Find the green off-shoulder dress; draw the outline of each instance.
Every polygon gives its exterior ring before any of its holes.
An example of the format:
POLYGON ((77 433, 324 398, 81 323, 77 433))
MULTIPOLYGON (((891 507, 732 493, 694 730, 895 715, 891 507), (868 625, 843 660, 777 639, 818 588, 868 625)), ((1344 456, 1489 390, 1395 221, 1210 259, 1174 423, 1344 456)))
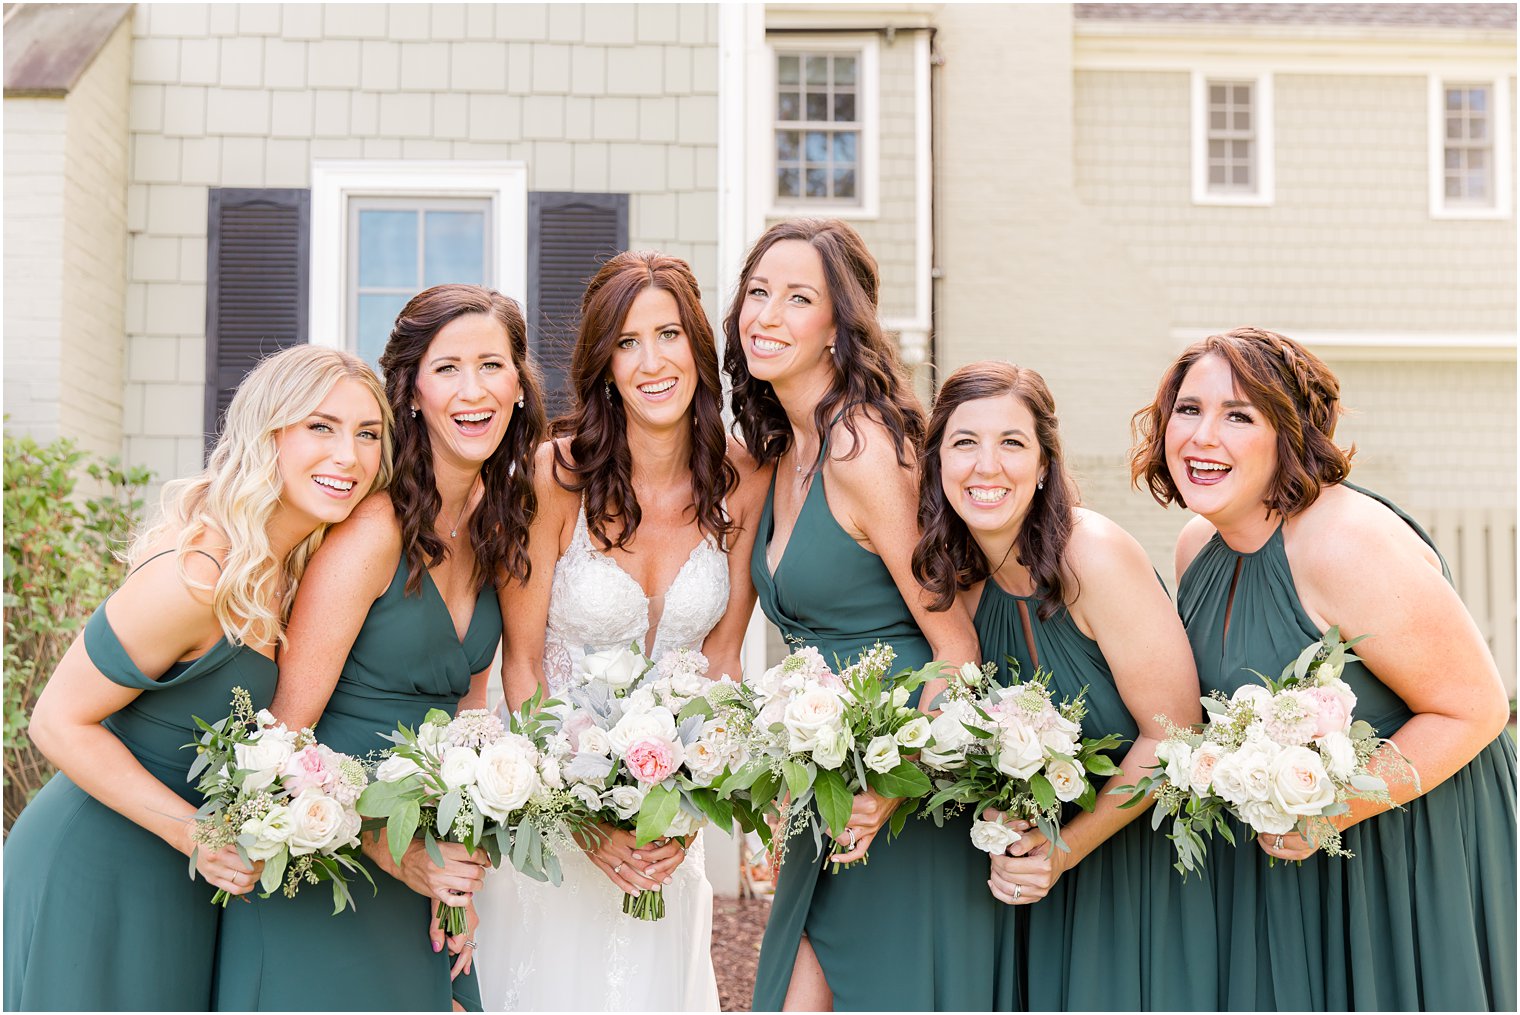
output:
MULTIPOLYGON (((279 895, 227 908, 217 949, 216 1002, 218 1010, 449 1010, 453 998, 468 1010, 481 1010, 474 972, 450 982, 451 955, 433 952, 428 932, 436 904, 370 864, 378 895, 361 879, 349 881, 358 908, 333 916, 331 893, 326 885, 307 886, 292 900, 279 895)), ((496 591, 489 584, 480 591, 464 640, 458 640, 450 612, 430 576, 424 575, 420 595, 406 595, 407 563, 403 555, 388 590, 373 604, 348 655, 340 678, 316 729, 318 739, 334 750, 360 757, 390 747, 381 737, 402 723, 415 728, 431 708, 454 712, 473 675, 491 665, 502 631, 496 591)))
MULTIPOLYGON (((61 772, 44 786, 16 821, 4 849, 4 1006, 6 1010, 208 1010, 212 1003, 212 972, 220 908, 210 903, 215 890, 202 879, 189 877, 187 858, 163 840, 94 799, 61 772)), ((173 665, 157 680, 142 673, 119 642, 101 605, 87 622, 83 641, 91 663, 113 683, 144 693, 102 722, 147 770, 195 807, 203 801, 186 776, 196 754, 181 747, 200 738, 192 715, 213 722, 229 714, 233 687, 246 688, 256 707, 268 707, 276 685, 276 664, 253 649, 221 640, 197 660, 173 665)))
MULTIPOLYGON (((987 888, 987 860, 969 842, 969 814, 940 827, 914 816, 900 835, 890 841, 884 828, 870 846, 869 861, 830 874, 825 865, 830 842, 817 857, 812 834, 804 830, 788 841, 761 950, 754 994, 754 1011, 779 1011, 785 998, 802 934, 808 936, 832 992, 835 1010, 987 1010, 992 1008, 994 949, 998 905, 987 888)), ((899 667, 918 667, 931 660, 931 651, 881 559, 855 542, 831 515, 820 470, 808 492, 784 554, 772 575, 765 554, 773 528, 774 481, 765 503, 752 559, 752 574, 764 612, 795 645, 816 647, 830 663, 849 661, 878 641, 892 645, 899 667)))
MULTIPOLYGON (((1506 731, 1452 777, 1404 806, 1358 823, 1344 833, 1344 846, 1356 856, 1336 859, 1317 853, 1300 864, 1274 864, 1243 825, 1235 824, 1238 849, 1216 840, 1207 861, 1215 870, 1219 916, 1219 1007, 1237 1010, 1516 1010, 1516 760, 1514 744, 1506 731)), ((1321 632, 1305 613, 1296 591, 1279 527, 1262 547, 1251 553, 1234 552, 1216 533, 1180 579, 1179 607, 1193 647, 1203 688, 1227 693, 1256 680, 1250 669, 1276 677, 1321 632)), ((1342 675, 1357 696, 1356 717, 1370 722, 1382 736, 1391 736, 1413 715, 1409 707, 1364 664, 1348 665, 1342 675)), ((1400 509, 1375 494, 1368 494, 1397 513, 1429 544, 1428 535, 1400 509)), ((1185 967, 1191 972, 1202 966, 1195 957, 1185 967)))
MULTIPOLYGON (((1193 875, 1184 883, 1172 866, 1175 860, 1169 840, 1152 830, 1145 814, 1120 830, 1060 878, 1046 898, 1023 907, 1001 904, 996 1006, 998 1010, 1148 1011, 1153 1010, 1213 1010, 1218 992, 1211 968, 1194 968, 1192 956, 1212 956, 1216 947, 1214 897, 1206 879, 1193 875)), ((1082 633, 1064 607, 1044 621, 1039 616, 1039 598, 1011 595, 990 578, 985 582, 974 620, 984 659, 997 664, 1000 683, 1011 683, 1009 657, 1017 661, 1019 674, 1027 680, 1040 666, 1051 672, 1050 686, 1058 702, 1085 692, 1087 711, 1082 735, 1093 739, 1116 733, 1127 743, 1112 754, 1117 763, 1137 736, 1137 725, 1120 696, 1110 668, 1097 643, 1082 633)), ((1081 811, 1069 804, 1062 820, 1069 821, 1081 811)))

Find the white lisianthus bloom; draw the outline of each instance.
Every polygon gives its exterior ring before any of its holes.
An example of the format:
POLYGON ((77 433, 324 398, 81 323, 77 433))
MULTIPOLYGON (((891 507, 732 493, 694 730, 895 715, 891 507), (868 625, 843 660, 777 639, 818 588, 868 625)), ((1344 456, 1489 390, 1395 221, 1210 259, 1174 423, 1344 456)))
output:
POLYGON ((872 739, 868 745, 864 754, 864 763, 868 769, 884 774, 893 770, 901 761, 897 743, 893 736, 881 735, 872 739))
POLYGON ((441 760, 439 775, 448 788, 457 789, 470 785, 474 780, 480 756, 468 747, 455 746, 447 749, 441 760))
POLYGON ((999 732, 996 766, 1003 773, 1018 779, 1027 780, 1039 771, 1044 763, 1044 750, 1037 733, 1030 727, 1020 722, 1014 721, 1005 724, 999 732))
POLYGON ((580 745, 578 753, 600 756, 606 756, 610 754, 612 747, 607 731, 598 726, 591 726, 580 733, 580 745))
POLYGON ((1328 774, 1336 780, 1343 782, 1355 771, 1357 764, 1355 748, 1349 736, 1342 732, 1331 732, 1317 741, 1328 774))
POLYGON ((292 828, 289 842, 292 855, 300 856, 325 849, 342 834, 346 826, 343 809, 335 800, 313 788, 303 792, 289 804, 292 828))
POLYGON ((481 813, 500 822, 508 819, 511 812, 523 806, 540 786, 540 777, 533 752, 523 750, 520 745, 504 741, 499 741, 481 751, 474 774, 474 784, 470 789, 470 796, 481 813))
POLYGON ((570 795, 584 806, 587 811, 594 812, 602 808, 601 794, 593 787, 585 783, 572 785, 569 790, 570 795))
POLYGON ((1086 782, 1081 770, 1076 764, 1062 759, 1056 759, 1047 766, 1045 774, 1055 791, 1057 798, 1065 803, 1076 800, 1086 790, 1086 782))
POLYGON ((1000 855, 1005 853, 1008 847, 1022 839, 1021 834, 1005 824, 977 819, 973 824, 970 835, 973 846, 992 855, 1000 855))
POLYGON ((397 754, 391 754, 376 768, 375 779, 380 782, 398 782, 423 771, 413 760, 397 754))
POLYGON ((1293 816, 1283 813, 1272 801, 1250 800, 1238 806, 1239 816, 1257 832, 1273 835, 1283 835, 1294 830, 1297 822, 1293 816))
POLYGON ((289 808, 280 804, 270 808, 262 818, 250 818, 243 823, 239 830, 240 837, 253 836, 252 844, 245 843, 245 848, 251 860, 267 860, 278 854, 289 841, 294 828, 289 808))
POLYGON ((646 669, 644 659, 626 647, 586 654, 580 664, 583 671, 589 679, 604 683, 615 691, 626 690, 646 669))
POLYGON ((984 674, 981 668, 972 662, 965 662, 958 668, 958 676, 960 681, 970 688, 979 688, 984 681, 984 674))
POLYGON ((829 689, 814 685, 793 696, 787 704, 782 721, 789 735, 789 750, 793 752, 812 750, 816 745, 820 732, 825 729, 837 727, 843 715, 844 706, 840 695, 829 689))
POLYGON ((1300 746, 1287 747, 1274 758, 1270 770, 1270 799, 1278 808, 1290 815, 1307 816, 1318 815, 1335 800, 1335 788, 1326 771, 1319 752, 1300 746))
POLYGON ((1192 749, 1185 741, 1178 739, 1169 739, 1161 741, 1156 750, 1156 758, 1163 764, 1166 777, 1173 785, 1185 791, 1191 791, 1193 787, 1191 781, 1192 749))
POLYGON ((440 748, 447 742, 447 724, 423 723, 417 730, 417 743, 431 752, 437 757, 440 753, 440 748))
POLYGON ((257 734, 249 743, 237 745, 234 750, 237 768, 248 771, 243 783, 244 789, 255 790, 263 789, 272 783, 285 763, 294 754, 294 746, 290 739, 279 735, 274 729, 257 734))
POLYGON ((559 762, 556 757, 549 755, 541 758, 540 771, 540 779, 548 789, 556 790, 564 788, 564 781, 559 762))
POLYGON ((851 739, 838 727, 830 726, 819 731, 815 739, 815 745, 812 751, 812 758, 822 768, 833 770, 839 768, 847 757, 851 739))
POLYGON ((269 709, 265 708, 257 711, 255 718, 257 725, 261 727, 273 727, 283 731, 285 727, 269 709))
MULTIPOLYGON (((633 742, 642 739, 655 738, 666 741, 677 741, 677 729, 673 714, 664 706, 654 706, 645 711, 626 713, 614 726, 608 734, 609 745, 618 756, 622 756, 633 742)), ((583 746, 590 730, 582 734, 583 746)))
POLYGON ((607 791, 602 798, 604 805, 612 807, 618 818, 625 820, 632 818, 637 814, 645 796, 645 790, 639 786, 619 785, 607 791))
POLYGON ((899 728, 895 735, 896 742, 900 747, 910 750, 920 748, 928 742, 931 736, 930 727, 930 719, 926 716, 919 716, 899 728))
POLYGON ((890 698, 891 705, 895 708, 901 708, 906 706, 911 695, 911 693, 906 687, 898 686, 891 691, 890 698))
POLYGON ((687 700, 702 695, 710 682, 699 673, 688 670, 678 670, 670 675, 670 687, 673 693, 683 699, 687 700))

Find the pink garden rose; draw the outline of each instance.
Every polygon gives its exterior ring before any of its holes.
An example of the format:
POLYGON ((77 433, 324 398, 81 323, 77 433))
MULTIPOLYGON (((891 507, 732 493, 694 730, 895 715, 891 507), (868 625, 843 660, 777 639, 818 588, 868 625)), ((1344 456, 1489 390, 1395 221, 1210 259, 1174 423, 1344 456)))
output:
POLYGON ((648 737, 634 741, 627 749, 624 756, 624 763, 638 782, 651 785, 661 783, 672 774, 681 761, 680 751, 675 743, 658 738, 648 737))
POLYGON ((1317 739, 1333 732, 1343 732, 1350 726, 1350 714, 1343 695, 1329 687, 1315 687, 1304 692, 1306 700, 1310 704, 1315 722, 1315 729, 1312 736, 1317 739))
POLYGON ((313 744, 293 754, 282 767, 281 775, 286 778, 291 797, 296 797, 310 787, 325 793, 330 791, 340 776, 334 765, 329 763, 329 756, 319 744, 313 744))

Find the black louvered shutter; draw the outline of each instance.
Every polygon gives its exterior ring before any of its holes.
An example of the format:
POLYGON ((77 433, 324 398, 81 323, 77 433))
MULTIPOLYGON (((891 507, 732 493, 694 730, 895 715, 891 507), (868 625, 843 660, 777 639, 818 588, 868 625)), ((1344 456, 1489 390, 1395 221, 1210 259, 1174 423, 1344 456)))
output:
POLYGON ((548 412, 551 419, 569 409, 572 397, 567 379, 578 322, 580 300, 586 284, 608 257, 626 248, 628 241, 628 196, 624 194, 593 194, 558 192, 531 192, 528 196, 528 290, 530 302, 529 338, 544 380, 548 412))
POLYGON ((310 190, 214 188, 209 191, 207 290, 207 377, 204 415, 208 453, 221 429, 224 414, 241 379, 265 356, 308 340, 310 190))

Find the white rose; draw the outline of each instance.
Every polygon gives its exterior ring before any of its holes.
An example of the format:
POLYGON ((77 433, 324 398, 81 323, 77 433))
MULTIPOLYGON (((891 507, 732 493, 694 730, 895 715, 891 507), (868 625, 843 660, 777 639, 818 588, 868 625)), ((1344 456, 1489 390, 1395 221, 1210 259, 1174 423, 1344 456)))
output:
POLYGON ((442 758, 439 774, 445 785, 451 789, 458 789, 469 785, 474 781, 480 757, 471 748, 455 746, 448 749, 442 758))
POLYGON ((610 754, 611 746, 607 731, 598 726, 592 726, 581 732, 579 741, 580 745, 578 753, 601 756, 606 756, 610 754))
POLYGON ((235 746, 236 765, 240 769, 248 771, 243 784, 245 789, 258 790, 267 787, 275 780, 281 767, 294 753, 293 743, 279 735, 280 731, 268 730, 256 735, 250 742, 235 746))
POLYGON ((602 798, 603 804, 612 807, 618 818, 625 820, 634 817, 638 812, 644 798, 645 794, 641 787, 627 785, 618 785, 607 791, 602 798))
POLYGON ((931 738, 930 721, 927 716, 918 716, 900 728, 895 735, 896 743, 905 749, 912 750, 924 746, 931 738))
POLYGON ((1270 702, 1272 697, 1271 692, 1264 686, 1256 684, 1245 684, 1238 688, 1231 696, 1230 700, 1232 704, 1249 704, 1259 715, 1270 702))
POLYGON ((1346 781, 1355 770, 1357 765, 1355 748, 1350 738, 1345 733, 1336 731, 1328 734, 1317 741, 1328 774, 1338 781, 1346 781))
POLYGON ((480 754, 474 772, 474 784, 469 793, 481 813, 500 822, 507 820, 511 812, 522 807, 540 786, 540 778, 533 752, 523 750, 520 745, 500 741, 485 748, 480 754))
POLYGON ((1064 802, 1074 801, 1086 790, 1086 783, 1082 772, 1074 763, 1061 759, 1056 759, 1049 764, 1045 771, 1045 775, 1053 787, 1058 799, 1064 802))
POLYGON ((847 757, 851 741, 838 727, 826 727, 818 732, 812 752, 812 758, 820 767, 831 770, 839 768, 847 757))
POLYGON ((901 760, 896 740, 892 736, 882 735, 872 739, 865 750, 864 761, 867 768, 879 773, 887 773, 897 767, 901 760))
POLYGON ((1220 758, 1213 771, 1212 791, 1229 804, 1237 807, 1250 799, 1237 753, 1229 753, 1220 758))
POLYGON ((1271 769, 1277 750, 1276 745, 1270 745, 1264 741, 1249 741, 1237 753, 1248 800, 1267 800, 1270 793, 1271 769))
MULTIPOLYGON (((667 741, 676 741, 677 730, 673 714, 662 706, 655 706, 646 711, 625 714, 614 726, 608 735, 609 746, 620 757, 625 753, 629 745, 638 740, 648 738, 656 738, 667 741)), ((583 751, 586 734, 582 734, 583 751)))
POLYGON ((709 685, 709 681, 701 674, 687 670, 678 670, 670 676, 670 686, 673 693, 684 699, 689 699, 702 695, 709 685))
POLYGON ((1335 789, 1325 769, 1322 758, 1317 751, 1301 746, 1287 747, 1275 758, 1270 770, 1270 800, 1287 814, 1305 816, 1318 815, 1335 800, 1335 789))
POLYGON ((586 810, 594 812, 601 809, 602 805, 600 793, 592 786, 583 783, 572 786, 569 791, 570 795, 584 806, 586 810))
POLYGON ((993 855, 1003 855, 1007 848, 1021 839, 1021 834, 1005 824, 977 819, 973 824, 970 835, 974 847, 993 855))
POLYGON ((685 749, 685 764, 694 783, 704 787, 710 785, 723 770, 726 763, 726 754, 707 739, 698 739, 685 749))
POLYGON ((547 789, 558 790, 564 788, 564 780, 558 759, 550 755, 542 758, 540 769, 540 777, 547 789))
POLYGON ((1045 750, 1051 753, 1073 756, 1076 750, 1076 740, 1064 730, 1051 726, 1040 732, 1039 739, 1045 750))
POLYGON ((325 849, 341 836, 347 824, 342 807, 337 801, 314 789, 307 789, 290 803, 292 831, 289 841, 292 855, 300 856, 325 849))
POLYGON ((391 754, 377 768, 375 772, 375 780, 382 782, 399 782, 423 770, 411 759, 395 754, 391 754))
POLYGON ((1191 772, 1193 750, 1186 742, 1179 740, 1163 740, 1156 750, 1156 758, 1163 764, 1166 777, 1173 785, 1185 791, 1192 791, 1191 772))
POLYGON ((646 669, 645 659, 625 647, 586 654, 581 661, 581 667, 588 678, 605 683, 615 691, 626 690, 646 669))
POLYGON ((1027 780, 1039 771, 1044 762, 1044 750, 1037 733, 1023 722, 1013 721, 1003 726, 999 733, 996 766, 1003 773, 1018 779, 1027 780))
POLYGON ((951 752, 960 750, 970 744, 974 738, 972 734, 966 730, 960 710, 947 707, 940 715, 933 718, 930 723, 930 732, 933 740, 934 750, 942 752, 951 752))
POLYGON ((820 732, 826 728, 837 727, 843 715, 843 703, 839 694, 829 689, 814 685, 791 697, 786 706, 782 721, 790 737, 789 750, 793 752, 812 750, 816 745, 820 732))
POLYGON ((267 860, 278 854, 289 840, 293 830, 291 818, 288 808, 284 806, 274 806, 261 818, 248 818, 239 829, 239 837, 253 836, 253 843, 243 843, 251 860, 267 860))
POLYGON ((1296 828, 1296 820, 1293 816, 1285 814, 1271 801, 1251 800, 1240 805, 1236 808, 1240 817, 1257 832, 1273 835, 1284 835, 1296 828))

